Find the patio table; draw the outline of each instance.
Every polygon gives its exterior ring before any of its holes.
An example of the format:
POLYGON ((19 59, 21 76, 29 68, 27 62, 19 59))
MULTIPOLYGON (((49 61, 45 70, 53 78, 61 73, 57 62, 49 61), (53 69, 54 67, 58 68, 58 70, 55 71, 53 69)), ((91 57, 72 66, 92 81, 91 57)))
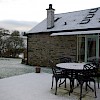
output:
MULTIPOLYGON (((66 71, 70 71, 71 78, 73 79, 78 76, 76 75, 83 70, 83 66, 87 63, 60 63, 55 65, 60 68, 64 68, 66 71)), ((70 92, 73 92, 74 84, 74 80, 73 80, 71 85, 70 88, 70 92)))
POLYGON ((56 65, 58 67, 67 69, 74 70, 72 69, 77 70, 83 70, 83 66, 87 63, 60 63, 56 65))

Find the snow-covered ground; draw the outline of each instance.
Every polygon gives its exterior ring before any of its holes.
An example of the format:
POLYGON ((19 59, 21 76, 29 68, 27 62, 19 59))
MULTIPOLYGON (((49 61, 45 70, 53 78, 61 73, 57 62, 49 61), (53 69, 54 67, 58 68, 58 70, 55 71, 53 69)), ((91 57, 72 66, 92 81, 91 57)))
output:
MULTIPOLYGON (((79 98, 79 88, 77 88, 69 97, 67 90, 64 90, 63 87, 59 88, 58 90, 58 94, 56 95, 54 94, 55 90, 56 89, 51 90, 50 87, 51 89, 51 80, 52 74, 44 73, 28 73, 30 74, 18 75, 20 76, 15 76, 8 78, 0 79, 0 100, 78 100, 79 98)), ((94 92, 88 93, 86 97, 82 99, 84 100, 100 100, 100 89, 97 89, 97 94, 98 98, 96 99, 94 97, 94 92)), ((67 83, 67 87, 69 83, 69 82, 68 80, 67 83)))
MULTIPOLYGON (((6 58, 5 58, 0 58, 0 78, 4 78, 12 76, 24 74, 28 73, 32 73, 35 72, 35 66, 32 66, 21 64, 21 59, 6 58)), ((42 72, 44 72, 51 73, 51 69, 45 68, 41 68, 42 72)))
MULTIPOLYGON (((51 90, 51 82, 52 74, 48 73, 43 73, 47 71, 48 70, 44 69, 40 72, 42 73, 35 73, 33 72, 29 73, 29 72, 25 74, 25 73, 22 75, 12 76, 12 77, 0 79, 0 100, 79 100, 79 87, 73 90, 75 91, 69 96, 68 91, 62 86, 59 88, 58 89, 57 95, 53 94, 55 93, 55 86, 54 84, 54 89, 51 90)), ((16 59, 1 59, 0 62, 0 69, 1 67, 0 71, 3 68, 7 69, 6 68, 8 67, 12 69, 13 67, 16 68, 27 68, 28 66, 20 64, 19 61, 21 61, 17 59, 17 62, 16 59), (5 65, 4 63, 5 61, 5 65)), ((97 98, 94 98, 94 91, 93 93, 90 89, 84 98, 81 100, 100 100, 100 89, 97 88, 97 98)), ((69 89, 69 82, 67 79, 67 89, 69 89)), ((83 93, 85 93, 87 92, 83 90, 83 93)), ((93 86, 93 84, 90 85, 93 86)))

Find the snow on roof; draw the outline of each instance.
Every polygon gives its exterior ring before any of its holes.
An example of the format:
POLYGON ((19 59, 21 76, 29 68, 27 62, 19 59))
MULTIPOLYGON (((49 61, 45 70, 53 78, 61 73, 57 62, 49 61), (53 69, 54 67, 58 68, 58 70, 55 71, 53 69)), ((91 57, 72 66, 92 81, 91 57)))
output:
POLYGON ((54 27, 50 29, 47 29, 47 19, 45 19, 36 26, 29 31, 28 33, 34 33, 49 32, 56 32, 63 31, 67 30, 65 31, 70 30, 81 29, 96 28, 100 28, 100 7, 96 8, 84 10, 72 12, 59 14, 55 14, 55 18, 54 27))

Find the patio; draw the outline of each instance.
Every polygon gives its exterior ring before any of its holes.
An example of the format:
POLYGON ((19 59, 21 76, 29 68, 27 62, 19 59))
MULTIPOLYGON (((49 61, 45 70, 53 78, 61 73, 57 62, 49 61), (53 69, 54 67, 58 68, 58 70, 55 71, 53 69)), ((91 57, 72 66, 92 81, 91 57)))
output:
MULTIPOLYGON (((63 89, 63 86, 59 88, 58 89, 57 95, 54 95, 54 91, 56 90, 52 89, 54 90, 49 89, 51 88, 51 82, 52 74, 45 73, 41 72, 42 73, 32 73, 16 76, 11 77, 2 79, 0 81, 0 100, 78 100, 79 98, 79 88, 76 88, 73 93, 69 96, 66 90, 63 89)), ((82 99, 85 100, 100 100, 100 89, 97 88, 97 98, 92 97, 94 96, 93 92, 89 91, 89 93, 82 99)), ((69 81, 67 81, 67 85, 68 83, 69 85, 69 81)), ((68 85, 67 86, 68 89, 68 85)))

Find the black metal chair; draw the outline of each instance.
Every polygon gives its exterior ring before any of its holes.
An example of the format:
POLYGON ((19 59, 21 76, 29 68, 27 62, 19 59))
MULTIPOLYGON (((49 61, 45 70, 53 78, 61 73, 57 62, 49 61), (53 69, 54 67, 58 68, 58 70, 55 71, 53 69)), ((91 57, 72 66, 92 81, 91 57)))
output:
MULTIPOLYGON (((72 62, 72 59, 69 57, 60 57, 62 58, 58 58, 60 59, 60 63, 68 63, 72 62)), ((62 82, 61 81, 60 79, 60 82, 61 83, 64 83, 62 82)), ((59 86, 60 86, 60 85, 59 84, 59 86)))
POLYGON ((72 62, 72 59, 69 57, 61 57, 60 59, 60 63, 68 63, 72 62))
POLYGON ((96 67, 97 69, 97 73, 93 76, 97 78, 98 88, 99 90, 100 86, 99 85, 100 81, 99 83, 100 79, 100 66, 99 62, 94 62, 96 61, 92 62, 96 67))
POLYGON ((52 72, 53 74, 52 79, 52 83, 51 90, 53 88, 54 78, 56 83, 55 96, 57 93, 58 82, 60 79, 60 83, 58 84, 61 84, 61 79, 64 79, 64 82, 62 83, 65 83, 65 89, 66 87, 66 78, 69 78, 70 80, 70 76, 68 76, 68 75, 65 71, 65 69, 59 68, 54 65, 53 61, 50 60, 49 63, 50 61, 50 65, 52 68, 52 72))
POLYGON ((89 61, 91 62, 96 66, 97 70, 97 72, 94 77, 98 78, 97 79, 98 87, 99 90, 100 87, 99 85, 100 81, 99 83, 100 79, 100 58, 96 58, 89 61))
POLYGON ((96 71, 96 66, 93 64, 92 63, 84 65, 83 70, 81 73, 80 72, 76 78, 78 80, 80 87, 80 100, 82 99, 82 88, 84 83, 86 83, 86 90, 87 92, 87 87, 89 87, 93 92, 94 90, 95 96, 96 97, 97 97, 96 94, 96 83, 94 77, 93 79, 93 75, 95 75, 96 71), (89 83, 92 82, 94 83, 94 89, 89 86, 91 85, 87 83, 89 83))
MULTIPOLYGON (((73 71, 71 70, 65 70, 66 74, 67 72, 70 77, 70 89, 69 96, 70 94, 73 90, 72 88, 74 88, 74 86, 75 74, 76 74, 74 70, 73 71), (73 77, 71 77, 72 75, 70 74, 73 74, 73 77)), ((60 63, 72 63, 73 62, 71 57, 61 57, 60 59, 60 63)), ((75 60, 74 62, 76 62, 75 60)), ((78 84, 78 83, 77 82, 77 84, 78 84)))

